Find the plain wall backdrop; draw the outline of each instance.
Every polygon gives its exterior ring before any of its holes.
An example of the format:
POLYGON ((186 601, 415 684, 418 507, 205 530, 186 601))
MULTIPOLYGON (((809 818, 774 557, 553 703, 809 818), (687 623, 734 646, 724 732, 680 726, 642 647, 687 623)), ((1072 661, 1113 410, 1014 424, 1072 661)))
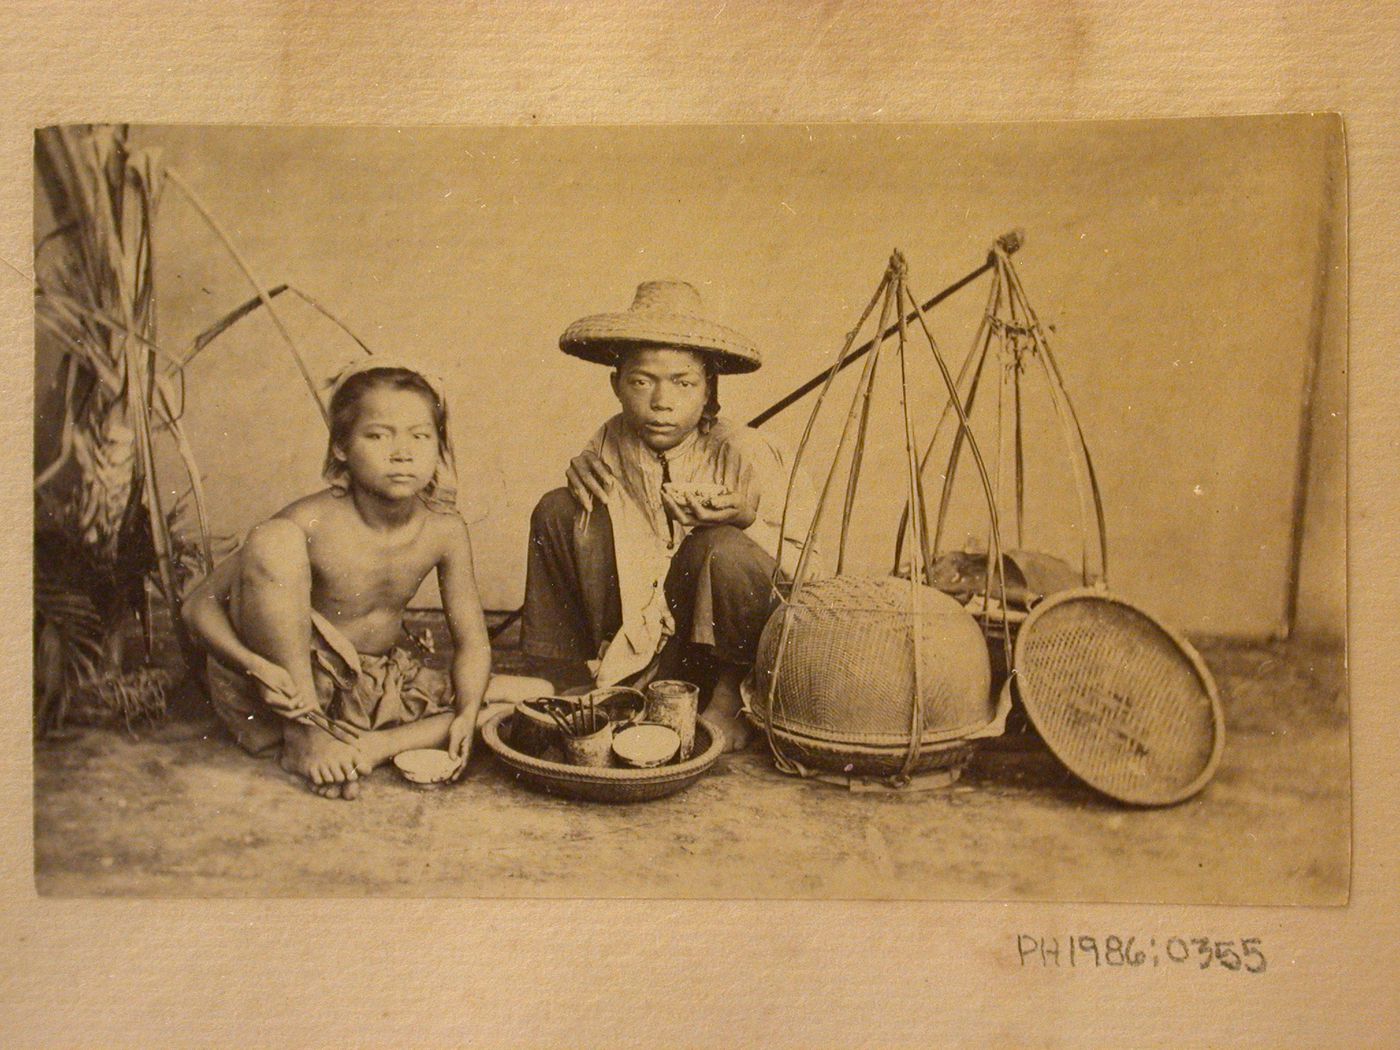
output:
MULTIPOLYGON (((484 603, 509 609, 522 598, 528 512, 597 425, 616 409, 604 370, 561 355, 557 336, 581 315, 626 308, 640 280, 677 277, 696 284, 715 318, 753 337, 766 357, 762 371, 722 382, 725 411, 745 420, 834 359, 897 246, 905 252, 921 300, 981 263, 997 234, 1022 226, 1028 242, 1014 260, 1051 338, 1096 460, 1105 497, 1114 589, 1186 630, 1241 635, 1274 634, 1285 618, 1301 425, 1312 360, 1318 360, 1300 624, 1340 635, 1345 613, 1345 197, 1340 123, 1333 117, 1296 117, 998 125, 422 128, 143 127, 133 137, 183 173, 267 284, 288 281, 316 298, 378 351, 411 354, 444 377, 450 390, 464 511, 472 525, 484 603)), ((326 433, 310 396, 270 320, 259 311, 218 340, 189 368, 187 426, 204 471, 216 531, 236 535, 318 484, 326 433)), ((252 290, 192 209, 169 189, 157 219, 160 343, 178 349, 252 290)), ((1075 503, 1050 415, 1031 413, 1027 546, 1077 556, 1075 503)), ((877 415, 854 545, 874 569, 886 563, 903 486, 901 437, 877 415)), ((352 341, 287 295, 276 302, 319 376, 357 353, 352 341)), ((987 291, 984 277, 930 315, 951 367, 965 354, 987 291)), ((811 407, 810 397, 767 425, 794 444, 811 407)), ((924 428, 942 405, 926 374, 915 383, 924 428)), ((967 489, 952 540, 979 529, 967 489)), ((824 424, 814 448, 813 471, 828 458, 832 429, 824 424)), ((833 394, 843 415, 855 372, 833 394)), ((892 413, 894 389, 883 386, 881 407, 892 413)))

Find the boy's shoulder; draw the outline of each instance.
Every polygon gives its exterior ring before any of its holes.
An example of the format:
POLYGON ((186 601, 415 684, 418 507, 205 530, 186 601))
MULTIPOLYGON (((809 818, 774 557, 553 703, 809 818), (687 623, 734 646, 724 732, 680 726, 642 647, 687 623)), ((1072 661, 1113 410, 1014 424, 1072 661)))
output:
POLYGON ((716 447, 727 447, 730 451, 748 455, 764 455, 773 456, 781 460, 785 459, 785 451, 782 445, 770 435, 757 429, 721 416, 714 423, 708 436, 709 442, 716 447))
POLYGON ((466 521, 455 506, 447 506, 430 503, 422 503, 425 516, 425 531, 449 539, 466 536, 469 530, 466 521))
MULTIPOLYGON (((353 502, 345 495, 332 488, 327 488, 294 501, 277 513, 274 518, 287 520, 296 524, 309 534, 320 527, 333 526, 342 521, 351 522, 357 519, 353 502)), ((424 534, 450 536, 466 532, 466 523, 454 506, 417 501, 415 505, 417 514, 422 520, 424 534)))
POLYGON ((329 487, 293 501, 284 507, 273 516, 273 520, 285 520, 293 522, 309 534, 318 524, 346 513, 347 500, 329 487))

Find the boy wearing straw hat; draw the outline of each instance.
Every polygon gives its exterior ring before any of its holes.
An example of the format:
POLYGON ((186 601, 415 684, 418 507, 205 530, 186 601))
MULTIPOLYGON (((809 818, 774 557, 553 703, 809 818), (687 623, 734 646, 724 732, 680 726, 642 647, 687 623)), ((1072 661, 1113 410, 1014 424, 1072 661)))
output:
POLYGON ((750 732, 740 717, 739 683, 752 665, 761 633, 776 603, 772 588, 780 542, 795 547, 805 533, 811 497, 798 478, 785 532, 782 525, 792 460, 769 436, 719 416, 718 375, 754 372, 762 361, 750 339, 705 317, 697 289, 681 281, 651 281, 640 285, 629 311, 590 316, 570 325, 559 341, 564 353, 612 368, 611 385, 622 411, 601 426, 566 470, 566 486, 545 494, 531 516, 522 645, 530 657, 585 667, 596 684, 642 683, 656 677, 688 679, 710 695, 706 715, 722 729, 730 750, 745 746, 750 732))

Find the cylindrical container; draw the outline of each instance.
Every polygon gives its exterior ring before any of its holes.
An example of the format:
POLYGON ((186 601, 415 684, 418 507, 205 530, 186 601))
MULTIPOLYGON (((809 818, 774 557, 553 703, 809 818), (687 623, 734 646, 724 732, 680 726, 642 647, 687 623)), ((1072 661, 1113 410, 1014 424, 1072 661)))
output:
POLYGON ((566 760, 570 765, 599 768, 610 766, 612 757, 613 724, 598 714, 597 729, 583 737, 560 733, 566 760))
POLYGON ((674 729, 682 739, 678 758, 683 761, 689 757, 693 748, 699 700, 699 686, 679 680, 661 680, 652 682, 647 688, 647 704, 645 720, 662 724, 674 729))

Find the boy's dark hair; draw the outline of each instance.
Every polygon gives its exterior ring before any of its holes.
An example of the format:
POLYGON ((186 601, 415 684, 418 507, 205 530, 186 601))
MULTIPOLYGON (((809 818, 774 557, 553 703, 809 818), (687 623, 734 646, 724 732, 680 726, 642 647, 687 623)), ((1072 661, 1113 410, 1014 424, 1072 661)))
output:
POLYGON ((431 406, 440 462, 440 469, 421 495, 431 501, 438 488, 441 465, 450 468, 447 414, 446 407, 430 383, 419 373, 407 368, 386 366, 381 368, 370 368, 350 376, 333 394, 328 410, 330 431, 323 475, 334 490, 348 489, 348 468, 336 455, 337 448, 344 448, 348 442, 358 417, 360 401, 369 390, 380 387, 420 393, 431 406))
POLYGON ((718 391, 719 374, 712 356, 708 354, 703 354, 702 359, 707 385, 707 401, 702 411, 702 415, 699 427, 701 433, 707 433, 715 423, 721 410, 718 391))

